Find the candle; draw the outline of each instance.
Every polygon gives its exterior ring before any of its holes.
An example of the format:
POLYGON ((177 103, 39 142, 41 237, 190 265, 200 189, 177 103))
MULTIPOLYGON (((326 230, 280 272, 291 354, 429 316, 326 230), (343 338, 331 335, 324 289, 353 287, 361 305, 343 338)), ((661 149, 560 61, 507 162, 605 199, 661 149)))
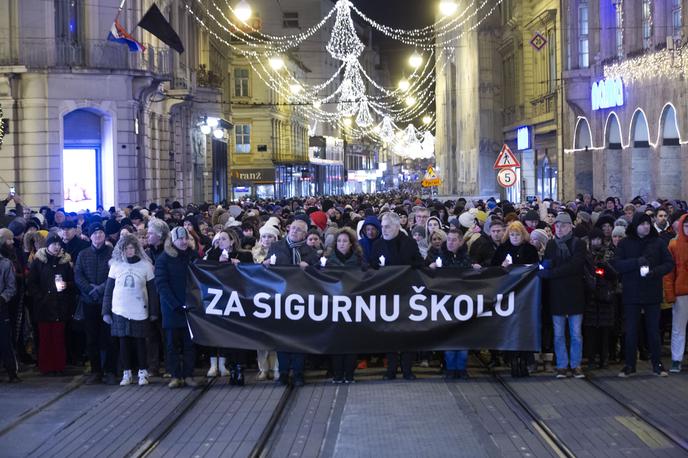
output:
POLYGON ((384 255, 381 255, 379 258, 379 262, 380 266, 385 266, 385 259, 384 255))
POLYGON ((435 262, 436 266, 436 267, 440 268, 443 267, 443 263, 441 257, 438 257, 435 262))
POLYGON ((271 265, 275 265, 276 263, 276 259, 277 259, 275 254, 274 254, 269 258, 270 262, 271 265))
POLYGON ((327 263, 327 258, 323 256, 323 257, 320 258, 320 263, 321 267, 325 267, 327 263))

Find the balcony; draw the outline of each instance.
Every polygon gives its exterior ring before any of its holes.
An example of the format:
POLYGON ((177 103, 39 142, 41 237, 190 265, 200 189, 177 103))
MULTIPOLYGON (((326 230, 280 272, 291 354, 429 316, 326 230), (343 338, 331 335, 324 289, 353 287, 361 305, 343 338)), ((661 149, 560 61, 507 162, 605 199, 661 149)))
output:
POLYGON ((142 72, 161 76, 168 80, 171 72, 170 67, 170 51, 166 48, 156 48, 148 45, 142 53, 131 53, 125 45, 109 42, 104 39, 94 40, 85 40, 77 43, 48 39, 25 39, 19 41, 18 50, 15 54, 6 46, 0 47, 0 66, 23 65, 30 69, 77 68, 142 72))

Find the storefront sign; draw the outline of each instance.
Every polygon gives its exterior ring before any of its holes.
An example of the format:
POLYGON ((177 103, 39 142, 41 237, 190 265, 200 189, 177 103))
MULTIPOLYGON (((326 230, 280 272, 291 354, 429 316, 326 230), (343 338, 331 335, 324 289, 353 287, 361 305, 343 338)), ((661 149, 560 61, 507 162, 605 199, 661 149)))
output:
POLYGON ((524 126, 517 129, 517 150, 526 150, 531 148, 531 128, 528 126, 524 126))
POLYGON ((186 315, 193 340, 198 344, 214 348, 270 349, 313 354, 380 353, 391 351, 422 351, 483 348, 517 351, 540 351, 540 282, 536 267, 517 266, 507 269, 496 267, 479 270, 442 268, 433 271, 396 266, 368 269, 331 267, 302 269, 294 266, 264 266, 201 261, 190 265, 187 284, 186 315))
POLYGON ((624 105, 624 88, 622 78, 615 78, 613 79, 603 80, 593 83, 591 92, 592 110, 596 111, 597 110, 615 107, 620 107, 624 105))
POLYGON ((271 184, 275 182, 275 169, 261 169, 239 170, 235 169, 231 171, 232 180, 233 178, 235 184, 240 184, 244 183, 251 184, 258 183, 267 184, 271 184))

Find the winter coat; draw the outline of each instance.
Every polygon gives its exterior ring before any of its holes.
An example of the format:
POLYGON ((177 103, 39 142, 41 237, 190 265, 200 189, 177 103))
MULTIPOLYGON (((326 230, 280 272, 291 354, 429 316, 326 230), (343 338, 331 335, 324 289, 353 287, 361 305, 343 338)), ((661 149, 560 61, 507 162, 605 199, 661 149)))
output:
MULTIPOLYGON (((472 262, 468 254, 468 248, 466 244, 462 245, 456 253, 453 252, 447 249, 446 242, 443 242, 440 252, 440 257, 442 261, 442 268, 452 268, 467 269, 472 267, 472 262)), ((431 261, 436 263, 436 259, 431 261)))
POLYGON ((332 250, 332 251, 327 258, 327 266, 338 267, 356 267, 363 268, 367 266, 366 260, 355 253, 351 253, 349 257, 344 257, 338 256, 336 248, 332 250))
POLYGON ((507 240, 497 248, 491 264, 493 266, 501 266, 507 255, 511 255, 513 265, 538 264, 540 261, 539 255, 536 248, 529 243, 524 241, 519 245, 515 246, 508 240, 507 240))
POLYGON ((65 244, 64 250, 70 255, 73 265, 77 260, 80 252, 88 248, 91 244, 77 236, 74 236, 69 242, 65 244))
POLYGON ((13 299, 17 291, 14 268, 10 260, 0 255, 0 320, 6 320, 9 316, 8 303, 13 299))
POLYGON ((400 232, 394 239, 388 240, 381 238, 377 239, 373 245, 371 255, 372 260, 371 266, 378 269, 380 265, 379 257, 385 256, 385 266, 391 266, 395 265, 404 266, 410 266, 415 268, 424 267, 424 261, 420 253, 418 246, 414 240, 400 232))
POLYGON ((590 255, 592 264, 596 271, 599 269, 603 276, 596 272, 594 276, 594 288, 588 291, 583 323, 585 326, 596 327, 613 327, 615 322, 615 310, 617 302, 618 275, 611 266, 606 262, 605 257, 609 248, 604 246, 593 251, 590 255))
POLYGON ((674 268, 674 262, 666 245, 658 236, 656 230, 652 226, 648 236, 641 238, 636 234, 639 221, 646 215, 642 214, 636 214, 627 229, 627 237, 619 242, 612 265, 621 277, 621 281, 623 285, 622 298, 624 304, 659 304, 663 302, 663 276, 671 272, 674 268), (640 266, 639 258, 645 257, 651 272, 643 278, 640 274, 640 266))
POLYGON ((381 222, 377 217, 373 215, 368 215, 365 219, 361 227, 359 243, 363 250, 364 256, 366 260, 369 264, 372 264, 372 248, 375 241, 380 239, 381 235, 381 222), (375 240, 368 239, 365 233, 365 226, 372 225, 376 227, 378 232, 378 236, 375 240))
POLYGON ((101 248, 97 249, 92 245, 88 248, 82 251, 76 261, 74 271, 75 282, 79 292, 79 300, 84 304, 102 304, 109 268, 109 262, 112 255, 113 248, 104 243, 101 248), (90 294, 94 292, 93 296, 90 294))
MULTIPOLYGON (((229 253, 229 259, 238 259, 242 263, 246 263, 253 264, 253 256, 251 252, 243 250, 239 251, 236 250, 229 253)), ((219 262, 222 252, 222 250, 217 247, 213 247, 209 250, 208 250, 204 258, 206 260, 214 261, 219 262)))
POLYGON ((154 265, 156 264, 157 257, 161 255, 164 251, 164 242, 157 247, 153 247, 149 246, 145 251, 146 254, 154 265))
POLYGON ((675 302, 677 296, 683 296, 688 295, 688 238, 683 231, 683 225, 688 217, 688 215, 683 215, 679 220, 679 233, 677 237, 669 242, 668 249, 673 259, 675 268, 668 274, 663 279, 666 300, 671 303, 675 302))
POLYGON ((47 248, 42 248, 37 253, 31 265, 28 280, 28 288, 33 297, 34 311, 34 318, 39 322, 65 322, 70 316, 74 307, 74 295, 75 291, 73 271, 69 254, 63 251, 57 257, 48 253, 47 248), (55 285, 55 278, 57 274, 61 275, 67 286, 64 291, 58 292, 55 285))
MULTIPOLYGON (((292 253, 286 238, 272 243, 265 259, 270 259, 272 255, 276 255, 276 265, 293 265, 292 260, 292 253)), ((319 257, 314 249, 304 243, 303 245, 298 248, 301 257, 301 261, 309 264, 310 265, 318 265, 319 261, 319 257)))
POLYGON ((546 282, 543 299, 549 306, 552 315, 576 315, 584 313, 586 302, 585 288, 583 270, 585 263, 587 249, 585 242, 572 236, 566 243, 570 256, 565 259, 561 257, 556 240, 551 240, 547 243, 542 263, 545 268, 538 273, 546 282))
POLYGON ((191 242, 185 251, 181 252, 174 247, 169 237, 165 242, 164 252, 157 259, 155 265, 155 283, 160 299, 160 304, 162 319, 162 325, 164 329, 187 328, 186 319, 183 308, 186 303, 186 287, 188 267, 197 257, 197 252, 191 242))
MULTIPOLYGON (((425 265, 428 266, 434 262, 435 262, 438 257, 441 257, 442 252, 442 248, 440 247, 441 248, 430 247, 427 251, 426 255, 425 256, 425 265)), ((443 242, 443 244, 445 243, 447 242, 443 242)))
POLYGON ((469 253, 471 259, 474 264, 478 264, 485 267, 491 265, 493 258, 498 247, 488 235, 482 234, 479 238, 475 240, 471 246, 469 253))

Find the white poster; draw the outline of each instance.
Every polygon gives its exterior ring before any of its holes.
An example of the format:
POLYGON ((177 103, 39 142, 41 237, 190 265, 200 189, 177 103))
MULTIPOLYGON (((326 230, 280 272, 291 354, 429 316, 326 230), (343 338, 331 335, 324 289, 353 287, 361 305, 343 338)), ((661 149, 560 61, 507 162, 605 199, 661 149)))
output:
POLYGON ((95 211, 97 206, 97 163, 96 158, 97 150, 92 148, 87 148, 83 149, 63 149, 63 156, 64 209, 68 212, 77 212, 81 210, 88 210, 95 211))

